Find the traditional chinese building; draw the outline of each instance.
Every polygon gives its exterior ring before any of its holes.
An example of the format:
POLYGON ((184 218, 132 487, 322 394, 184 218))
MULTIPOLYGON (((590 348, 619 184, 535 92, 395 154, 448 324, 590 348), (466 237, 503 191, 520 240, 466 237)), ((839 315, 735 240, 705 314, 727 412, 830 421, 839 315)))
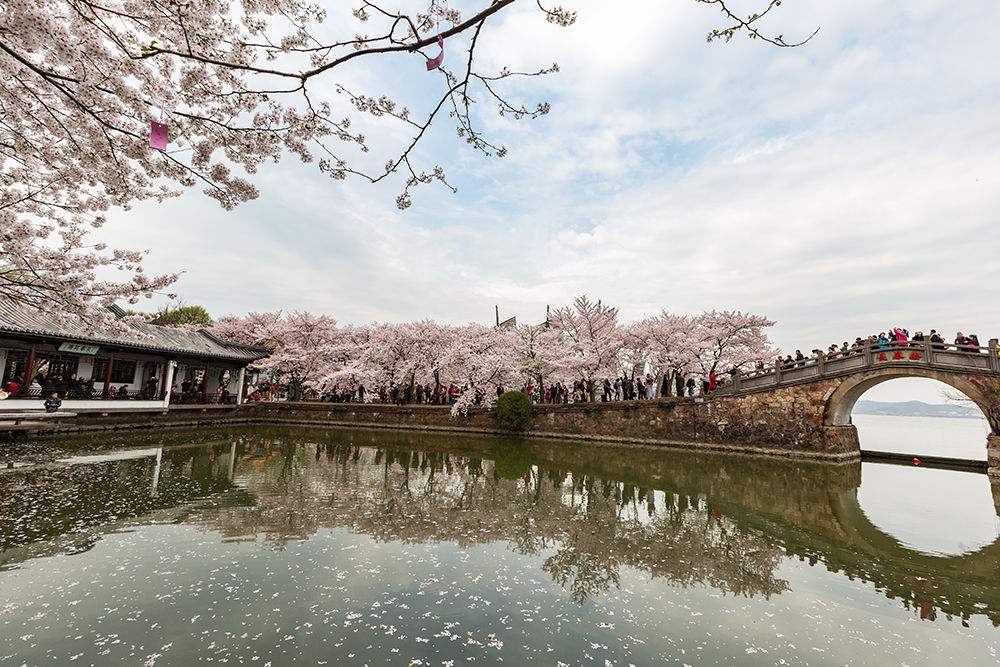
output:
MULTIPOLYGON (((42 408, 42 400, 55 392, 62 398, 66 409, 165 409, 173 402, 194 403, 242 403, 246 366, 268 355, 267 350, 224 341, 204 330, 182 329, 123 320, 123 333, 94 333, 81 324, 22 308, 10 300, 0 299, 0 387, 6 387, 11 395, 0 403, 0 411, 42 408)), ((112 306, 112 312, 121 319, 126 314, 121 309, 112 306)))

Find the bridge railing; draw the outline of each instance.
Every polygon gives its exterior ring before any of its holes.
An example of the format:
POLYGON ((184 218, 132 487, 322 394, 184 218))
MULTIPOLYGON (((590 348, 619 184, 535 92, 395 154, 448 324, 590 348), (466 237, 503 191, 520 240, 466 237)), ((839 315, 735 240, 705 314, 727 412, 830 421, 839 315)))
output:
POLYGON ((860 370, 885 366, 903 366, 932 367, 937 369, 1000 374, 1000 343, 993 338, 988 346, 962 346, 924 341, 867 345, 844 352, 831 353, 783 364, 773 364, 764 368, 735 376, 729 386, 730 391, 746 391, 852 373, 860 370))

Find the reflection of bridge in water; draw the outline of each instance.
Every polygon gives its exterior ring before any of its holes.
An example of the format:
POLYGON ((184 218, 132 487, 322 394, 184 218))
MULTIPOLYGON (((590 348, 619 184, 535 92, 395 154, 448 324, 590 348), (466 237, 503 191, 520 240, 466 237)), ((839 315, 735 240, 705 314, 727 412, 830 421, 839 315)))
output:
MULTIPOLYGON (((926 554, 909 548, 871 523, 859 504, 860 466, 859 462, 836 467, 806 463, 776 466, 772 462, 753 459, 740 461, 719 457, 689 457, 694 461, 702 461, 693 475, 676 461, 684 454, 665 461, 659 456, 628 453, 629 464, 619 474, 685 493, 705 493, 709 501, 741 526, 781 535, 781 546, 787 553, 812 562, 821 562, 827 569, 869 582, 888 597, 902 601, 907 607, 917 609, 923 618, 933 617, 939 611, 965 619, 977 614, 986 614, 995 625, 1000 625, 1000 583, 996 580, 1000 567, 1000 539, 968 554, 950 556, 926 554)), ((1000 517, 1000 483, 991 483, 994 511, 1000 517)))
MULTIPOLYGON (((0 510, 4 517, 32 516, 28 522, 0 522, 0 565, 9 567, 40 555, 85 549, 129 520, 169 516, 169 520, 204 525, 228 538, 259 537, 279 549, 290 539, 307 539, 318 530, 341 527, 384 541, 450 541, 466 547, 503 540, 520 553, 548 553, 543 569, 580 602, 617 585, 624 566, 682 585, 702 585, 742 596, 780 596, 789 586, 775 574, 784 553, 868 583, 927 619, 943 613, 964 619, 981 614, 1000 625, 999 543, 962 556, 931 556, 909 549, 871 524, 857 502, 861 464, 832 465, 632 450, 614 450, 576 445, 419 435, 399 432, 295 430, 268 427, 213 434, 205 447, 150 449, 159 456, 11 472, 0 476, 0 510), (220 502, 198 503, 198 498, 220 493, 220 502)), ((1000 515, 1000 485, 993 484, 994 510, 1000 515)), ((177 442, 192 442, 191 434, 176 434, 177 442)))

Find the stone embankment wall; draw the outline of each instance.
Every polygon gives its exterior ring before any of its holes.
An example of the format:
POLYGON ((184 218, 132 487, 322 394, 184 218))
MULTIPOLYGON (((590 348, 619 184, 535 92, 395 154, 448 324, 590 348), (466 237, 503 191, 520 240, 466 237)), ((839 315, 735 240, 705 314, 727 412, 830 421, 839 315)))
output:
MULTIPOLYGON (((823 425, 824 393, 811 386, 785 388, 763 393, 734 397, 667 399, 653 401, 534 406, 531 424, 525 435, 653 445, 669 445, 701 450, 742 451, 826 459, 849 460, 861 456, 854 426, 827 426, 823 425)), ((493 412, 474 409, 464 416, 452 416, 449 408, 434 406, 403 406, 318 403, 259 403, 241 408, 240 415, 250 413, 262 421, 339 426, 399 428, 418 430, 498 433, 493 412)))
MULTIPOLYGON (((586 404, 534 406, 531 426, 524 435, 575 439, 635 445, 680 447, 697 451, 735 451, 827 460, 853 460, 861 457, 856 428, 828 424, 827 402, 838 384, 836 379, 735 396, 586 404)), ((315 403, 256 403, 239 407, 172 405, 168 411, 143 412, 83 413, 71 419, 49 422, 34 428, 23 428, 10 434, 0 427, 0 439, 7 433, 21 438, 41 433, 175 427, 219 426, 244 423, 274 423, 404 429, 416 431, 499 433, 492 411, 473 409, 468 415, 453 417, 448 407, 315 403)), ((1000 477, 1000 435, 988 438, 989 474, 1000 477)))
MULTIPOLYGON (((736 451, 822 459, 850 460, 859 458, 860 452, 855 427, 824 425, 824 400, 830 390, 822 382, 739 396, 562 405, 535 405, 527 436, 564 438, 652 446, 672 446, 701 451, 736 451)), ((192 426, 216 426, 241 423, 275 423, 404 429, 419 431, 498 433, 493 411, 474 409, 464 416, 453 416, 447 406, 312 403, 258 403, 235 407, 173 406, 165 412, 82 413, 73 418, 46 423, 37 430, 47 432, 85 431, 192 426)))

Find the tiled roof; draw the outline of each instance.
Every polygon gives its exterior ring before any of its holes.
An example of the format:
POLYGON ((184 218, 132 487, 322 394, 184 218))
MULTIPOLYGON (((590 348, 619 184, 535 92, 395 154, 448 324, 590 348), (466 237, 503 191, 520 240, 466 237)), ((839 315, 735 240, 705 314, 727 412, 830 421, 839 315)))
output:
MULTIPOLYGON (((84 325, 39 311, 22 307, 8 299, 0 298, 0 334, 18 334, 36 337, 41 336, 95 344, 113 345, 127 349, 242 362, 247 363, 267 356, 268 350, 225 341, 203 330, 184 329, 154 325, 142 322, 129 322, 126 326, 135 333, 116 334, 91 331, 84 325)), ((120 315, 121 309, 112 311, 120 315)))

